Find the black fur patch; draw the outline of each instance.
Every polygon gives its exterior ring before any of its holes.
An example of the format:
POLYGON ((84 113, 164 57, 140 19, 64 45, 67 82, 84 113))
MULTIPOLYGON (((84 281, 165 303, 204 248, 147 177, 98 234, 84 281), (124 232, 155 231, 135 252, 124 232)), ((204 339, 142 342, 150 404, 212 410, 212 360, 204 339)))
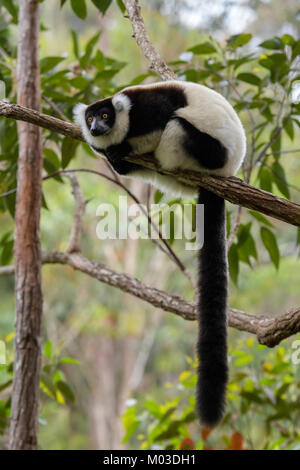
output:
POLYGON ((132 102, 132 106, 129 113, 130 117, 130 130, 128 136, 128 138, 147 134, 155 130, 164 129, 167 123, 171 118, 174 112, 178 109, 187 105, 187 101, 185 95, 184 90, 174 85, 169 86, 159 86, 148 88, 138 87, 125 90, 122 93, 128 96, 132 102))
POLYGON ((183 145, 185 149, 191 156, 197 160, 202 167, 212 170, 221 168, 227 163, 227 150, 218 140, 210 136, 210 135, 199 130, 185 119, 180 117, 174 118, 180 123, 185 132, 186 136, 184 139, 183 145))
POLYGON ((114 145, 107 147, 109 148, 103 149, 99 148, 92 145, 91 146, 95 152, 105 155, 108 160, 113 168, 117 173, 121 175, 125 175, 129 174, 135 170, 142 168, 138 165, 124 160, 124 157, 129 155, 131 153, 132 149, 129 143, 123 141, 123 143, 119 145, 114 145))
POLYGON ((227 316, 228 280, 226 230, 225 202, 222 198, 200 187, 198 203, 204 204, 204 244, 199 254, 199 334, 197 348, 199 362, 198 371, 197 396, 197 405, 200 421, 208 427, 213 427, 221 420, 225 409, 226 387, 228 377, 227 354, 227 316))

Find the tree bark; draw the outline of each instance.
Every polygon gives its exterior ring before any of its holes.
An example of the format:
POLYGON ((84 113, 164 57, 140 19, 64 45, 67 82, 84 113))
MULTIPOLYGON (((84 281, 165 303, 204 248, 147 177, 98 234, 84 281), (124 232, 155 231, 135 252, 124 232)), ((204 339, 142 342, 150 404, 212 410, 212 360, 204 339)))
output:
MULTIPOLYGON (((15 239, 15 267, 16 327, 14 373, 12 400, 12 414, 10 426, 9 449, 36 449, 38 445, 38 425, 39 383, 41 359, 41 331, 42 309, 40 229, 39 230, 41 199, 42 152, 42 142, 41 129, 33 124, 22 122, 18 122, 19 152, 15 239)), ((19 105, 40 111, 40 86, 38 49, 40 8, 38 0, 21 0, 19 10, 19 35, 17 73, 18 89, 18 101, 19 105)))

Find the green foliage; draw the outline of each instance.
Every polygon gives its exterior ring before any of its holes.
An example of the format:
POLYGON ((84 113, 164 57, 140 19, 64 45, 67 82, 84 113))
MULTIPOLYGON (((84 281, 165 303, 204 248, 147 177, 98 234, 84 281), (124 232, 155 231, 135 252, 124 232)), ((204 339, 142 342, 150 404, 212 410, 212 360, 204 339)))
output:
POLYGON ((299 372, 293 364, 290 349, 281 346, 272 351, 263 346, 255 346, 253 337, 246 340, 239 340, 236 348, 230 351, 231 374, 227 396, 227 412, 220 426, 213 431, 203 428, 201 432, 196 418, 194 392, 196 381, 196 363, 188 357, 189 369, 181 373, 177 383, 165 384, 173 398, 169 402, 160 403, 152 397, 147 397, 139 404, 133 399, 128 400, 128 405, 123 417, 123 425, 126 432, 122 441, 132 443, 134 447, 138 441, 141 449, 183 449, 187 444, 189 449, 284 449, 300 450, 300 435, 299 431, 300 415, 300 405, 297 399, 300 387, 299 372))
MULTIPOLYGON (((53 352, 53 346, 51 341, 47 340, 44 344, 43 353, 43 364, 40 379, 40 388, 44 398, 53 400, 61 406, 75 401, 75 396, 71 386, 68 383, 64 372, 66 368, 65 364, 79 365, 79 361, 73 358, 67 357, 63 357, 60 352, 63 344, 59 345, 53 352)), ((3 435, 7 427, 11 411, 11 389, 13 378, 13 359, 12 346, 11 342, 14 337, 14 332, 7 336, 5 340, 6 348, 7 364, 0 366, 0 435, 3 435)))
POLYGON ((79 363, 76 359, 67 357, 61 357, 61 349, 63 344, 59 345, 53 352, 53 346, 50 340, 47 340, 44 345, 44 354, 45 358, 43 367, 42 368, 40 383, 41 389, 45 395, 63 405, 67 402, 75 402, 75 397, 71 387, 67 382, 63 369, 64 369, 63 364, 68 364, 79 365, 79 363))
POLYGON ((265 227, 261 227, 261 236, 263 243, 265 246, 276 269, 278 269, 279 265, 280 256, 278 247, 276 239, 274 235, 269 229, 265 227))
MULTIPOLYGON (((83 20, 86 19, 87 13, 87 3, 89 3, 89 0, 75 0, 70 0, 71 7, 76 16, 83 20)), ((112 0, 91 0, 92 3, 98 10, 100 12, 104 15, 112 3, 112 0)), ((123 0, 116 0, 117 4, 120 9, 123 14, 125 10, 125 9, 124 5, 122 1, 123 0)), ((61 6, 62 8, 67 1, 68 0, 61 0, 61 6)), ((9 0, 5 1, 9 3, 9 0)))

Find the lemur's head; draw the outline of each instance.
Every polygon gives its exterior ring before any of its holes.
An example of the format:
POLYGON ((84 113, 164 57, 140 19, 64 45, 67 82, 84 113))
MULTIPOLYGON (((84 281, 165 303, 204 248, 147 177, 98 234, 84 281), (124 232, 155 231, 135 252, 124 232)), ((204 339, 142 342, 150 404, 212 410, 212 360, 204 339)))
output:
POLYGON ((116 112, 114 107, 112 103, 112 99, 108 98, 97 102, 87 107, 85 113, 85 122, 87 127, 89 131, 92 136, 104 136, 109 134, 112 130, 114 126, 116 117, 116 112))
POLYGON ((131 105, 130 99, 125 95, 121 93, 111 97, 95 102, 88 106, 81 104, 76 105, 74 109, 74 117, 76 121, 81 127, 84 137, 88 144, 98 146, 105 148, 109 145, 120 143, 126 135, 129 128, 129 112, 131 105))

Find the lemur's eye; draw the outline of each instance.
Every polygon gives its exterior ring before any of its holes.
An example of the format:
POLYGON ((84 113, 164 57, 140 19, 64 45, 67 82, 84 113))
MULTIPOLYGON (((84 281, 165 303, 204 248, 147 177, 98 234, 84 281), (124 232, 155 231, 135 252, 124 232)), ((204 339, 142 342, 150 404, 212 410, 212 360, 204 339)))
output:
POLYGON ((102 115, 103 120, 104 119, 108 119, 108 115, 109 114, 105 113, 103 114, 102 115))
POLYGON ((89 116, 88 121, 90 124, 93 120, 93 118, 91 117, 90 118, 89 116))

